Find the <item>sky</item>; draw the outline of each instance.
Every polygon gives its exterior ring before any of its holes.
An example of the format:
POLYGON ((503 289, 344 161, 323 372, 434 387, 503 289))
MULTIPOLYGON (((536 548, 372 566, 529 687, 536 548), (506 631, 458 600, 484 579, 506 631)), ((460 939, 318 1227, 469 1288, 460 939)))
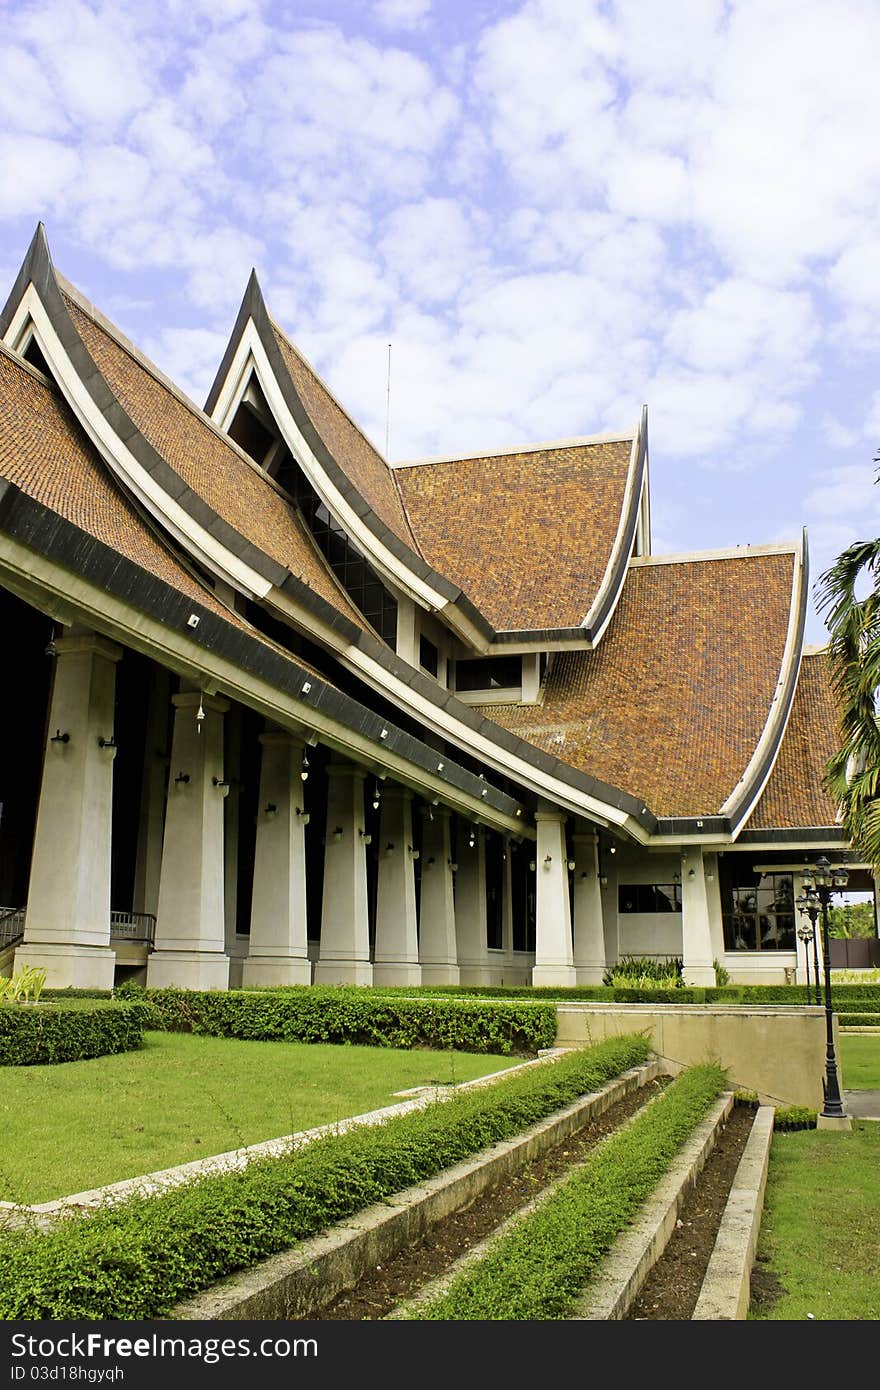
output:
MULTIPOLYGON (((812 583, 851 542, 880 534, 875 456, 880 446, 880 164, 876 73, 880 36, 878 0, 380 0, 281 3, 265 0, 0 0, 0 282, 10 288, 38 220, 45 223, 54 264, 200 405, 221 359, 251 268, 255 266, 270 310, 372 440, 394 460, 485 451, 631 428, 647 404, 654 553, 682 552, 793 540, 807 527, 812 583)), ((809 643, 827 636, 813 597, 806 631, 809 643)))

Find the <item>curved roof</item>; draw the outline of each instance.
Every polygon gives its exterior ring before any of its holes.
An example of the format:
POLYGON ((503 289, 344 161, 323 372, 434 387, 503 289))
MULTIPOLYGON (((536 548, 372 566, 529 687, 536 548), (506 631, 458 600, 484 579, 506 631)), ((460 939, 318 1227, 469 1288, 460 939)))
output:
POLYGON ((406 546, 418 549, 404 512, 394 474, 385 460, 341 406, 318 375, 276 323, 271 319, 273 331, 285 365, 298 395, 317 433, 337 460, 344 460, 345 470, 350 480, 375 514, 406 546))
POLYGON ((795 548, 767 553, 748 553, 725 558, 638 561, 632 564, 615 615, 599 649, 557 654, 547 677, 543 703, 535 706, 482 706, 484 715, 561 760, 643 799, 660 818, 719 814, 748 768, 771 716, 789 644, 797 553, 795 548))
POLYGON ((61 297, 80 339, 115 397, 139 432, 194 494, 231 528, 297 578, 362 629, 365 625, 362 616, 336 583, 292 505, 276 491, 265 475, 251 464, 199 409, 169 387, 149 362, 115 335, 108 323, 99 321, 72 287, 64 286, 61 297))
POLYGON ((828 759, 839 747, 838 713, 827 664, 827 650, 823 650, 802 656, 796 692, 789 720, 776 762, 763 793, 747 823, 748 830, 836 827, 837 805, 823 785, 823 770, 828 759))
POLYGON ((97 453, 60 394, 0 345, 0 475, 28 496, 197 603, 241 627, 247 626, 183 565, 151 529, 108 474, 97 453))
POLYGON ((621 520, 634 440, 632 436, 618 440, 580 443, 394 467, 410 522, 426 560, 461 587, 498 631, 576 627, 583 623, 598 593, 610 561, 621 520))

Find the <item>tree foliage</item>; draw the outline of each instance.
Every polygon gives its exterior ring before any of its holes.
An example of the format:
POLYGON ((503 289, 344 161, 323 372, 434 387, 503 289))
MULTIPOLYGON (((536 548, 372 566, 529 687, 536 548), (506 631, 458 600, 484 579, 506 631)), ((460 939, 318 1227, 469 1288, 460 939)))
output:
POLYGON ((844 830, 869 863, 880 869, 880 724, 877 711, 877 697, 880 686, 880 538, 851 544, 821 576, 818 585, 819 610, 825 614, 830 637, 829 656, 832 683, 840 710, 840 746, 825 765, 826 786, 841 808, 844 830))

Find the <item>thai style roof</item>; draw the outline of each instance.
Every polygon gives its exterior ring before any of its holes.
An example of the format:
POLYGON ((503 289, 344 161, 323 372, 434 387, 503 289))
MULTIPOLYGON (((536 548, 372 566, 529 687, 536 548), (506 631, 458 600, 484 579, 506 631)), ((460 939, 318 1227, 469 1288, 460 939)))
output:
MULTIPOLYGON (((112 393, 138 431, 208 511, 228 524, 235 532, 290 573, 360 628, 365 626, 363 618, 338 585, 304 527, 295 508, 276 490, 269 479, 193 404, 169 384, 145 357, 130 348, 105 320, 99 318, 71 286, 64 282, 62 300, 84 345, 112 393)), ((175 495, 173 482, 168 493, 175 495)))
POLYGON ((498 631, 573 628, 584 623, 608 569, 620 527, 632 459, 634 434, 618 440, 576 443, 484 456, 396 466, 395 473, 413 531, 428 562, 462 588, 498 631))
POLYGON ((326 385, 274 320, 271 326, 290 378, 316 432, 336 459, 343 460, 347 476, 374 513, 407 547, 418 549, 405 514, 394 473, 370 441, 339 403, 326 385))
POLYGON ((613 621, 596 651, 557 653, 546 680, 543 702, 535 706, 486 705, 481 710, 488 717, 543 750, 643 799, 661 819, 718 815, 732 809, 729 802, 746 776, 780 699, 781 683, 792 644, 792 597, 798 569, 798 550, 793 547, 769 553, 743 553, 718 559, 646 560, 632 563, 613 621))
POLYGON ((50 384, 0 345, 0 476, 45 507, 182 594, 235 625, 246 626, 171 552, 109 475, 99 456, 62 397, 50 384))
POLYGON ((790 717, 773 770, 761 797, 747 823, 749 831, 834 826, 837 822, 837 805, 823 783, 823 770, 828 758, 838 749, 840 739, 837 708, 828 670, 827 651, 823 650, 803 654, 790 717))
MULTIPOLYGON (((257 630, 204 577, 207 556, 253 575, 252 602, 290 620, 324 650, 311 694, 364 736, 438 770, 434 747, 444 744, 450 773, 485 794, 475 774, 455 765, 455 750, 537 797, 553 798, 573 812, 628 831, 641 840, 699 833, 705 819, 718 836, 735 836, 741 828, 834 824, 817 781, 821 752, 807 771, 798 739, 824 749, 833 729, 814 658, 804 659, 795 697, 807 593, 804 543, 711 554, 631 558, 646 480, 646 418, 627 434, 390 467, 271 318, 253 275, 205 411, 200 410, 53 268, 40 227, 0 322, 14 346, 25 303, 37 304, 58 362, 58 389, 6 348, 0 352, 0 478, 32 503, 44 528, 54 516, 73 529, 58 541, 56 558, 70 570, 86 563, 77 535, 101 549, 89 573, 112 576, 114 559, 129 566, 126 593, 136 607, 143 575, 152 579, 152 615, 168 600, 178 629, 186 626, 185 600, 212 617, 192 640, 221 647, 246 669, 296 695, 295 669, 317 671, 257 630), (228 383, 259 359, 273 377, 264 398, 302 442, 302 471, 338 499, 353 539, 415 594, 421 582, 437 597, 431 607, 456 635, 475 634, 486 652, 514 641, 552 653, 538 704, 469 705, 383 644, 336 581, 292 500, 220 427, 237 400, 228 383), (384 730, 378 711, 399 706, 402 723, 384 730)), ((510 815, 516 796, 485 784, 491 801, 510 815)), ((25 538, 31 521, 20 506, 10 536, 25 538)), ((3 527, 16 508, 6 499, 3 527)))

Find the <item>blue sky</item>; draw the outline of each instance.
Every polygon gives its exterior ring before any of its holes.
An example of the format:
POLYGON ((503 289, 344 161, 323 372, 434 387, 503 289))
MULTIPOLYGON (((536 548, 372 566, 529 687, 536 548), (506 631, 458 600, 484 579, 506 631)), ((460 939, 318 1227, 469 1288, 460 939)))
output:
MULTIPOLYGON (((3 5, 0 146, 0 276, 10 285, 37 220, 45 221, 55 264, 201 404, 220 358, 251 266, 256 266, 271 310, 380 448, 385 448, 387 344, 391 343, 390 458, 482 450, 628 428, 648 404, 655 552, 674 552, 792 539, 808 526, 813 579, 853 539, 880 534, 880 498, 873 459, 880 443, 880 148, 877 138, 876 58, 880 51, 880 9, 875 0, 523 0, 339 0, 335 3, 262 3, 258 0, 43 0, 3 5)), ((822 641, 823 625, 812 609, 807 640, 822 641)))

